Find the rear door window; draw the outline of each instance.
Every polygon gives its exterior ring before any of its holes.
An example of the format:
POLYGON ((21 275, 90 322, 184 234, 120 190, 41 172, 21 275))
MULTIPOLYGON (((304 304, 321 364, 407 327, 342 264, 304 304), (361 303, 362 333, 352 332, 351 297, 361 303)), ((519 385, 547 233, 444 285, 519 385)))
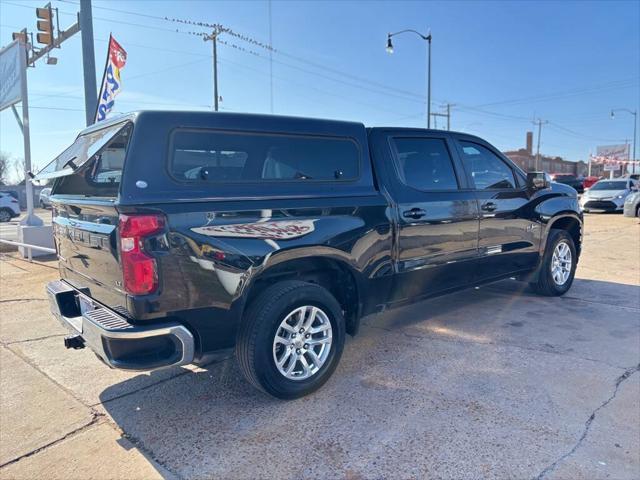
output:
POLYGON ((229 132, 202 130, 176 130, 172 136, 169 168, 173 177, 179 181, 194 182, 264 182, 346 181, 358 179, 359 174, 360 152, 356 143, 349 138, 238 132, 229 132))
POLYGON ((423 191, 452 190, 458 189, 458 184, 450 154, 444 139, 440 138, 394 138, 393 142, 396 149, 396 164, 400 179, 407 186, 423 191))

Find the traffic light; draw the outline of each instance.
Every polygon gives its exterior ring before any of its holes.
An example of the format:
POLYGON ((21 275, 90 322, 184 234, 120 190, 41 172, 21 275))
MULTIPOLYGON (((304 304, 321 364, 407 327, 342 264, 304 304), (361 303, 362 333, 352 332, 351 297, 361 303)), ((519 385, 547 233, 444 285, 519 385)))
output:
POLYGON ((14 41, 17 40, 23 44, 27 44, 28 40, 27 28, 25 28, 19 32, 13 32, 12 34, 12 38, 14 41))
POLYGON ((37 43, 53 46, 54 38, 53 13, 51 5, 50 3, 41 8, 36 8, 36 15, 38 19, 37 24, 37 28, 38 32, 36 36, 37 43))

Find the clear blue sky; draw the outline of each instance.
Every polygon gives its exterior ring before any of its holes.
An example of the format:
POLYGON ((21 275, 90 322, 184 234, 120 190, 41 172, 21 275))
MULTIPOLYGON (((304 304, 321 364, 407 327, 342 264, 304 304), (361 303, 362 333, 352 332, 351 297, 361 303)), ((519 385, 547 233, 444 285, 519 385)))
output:
MULTIPOLYGON (((489 2, 311 2, 273 1, 271 5, 273 56, 274 113, 356 120, 371 126, 425 126, 426 43, 410 34, 396 37, 394 55, 385 53, 386 33, 408 28, 433 32, 432 111, 439 111, 442 103, 453 102, 452 129, 480 135, 504 150, 522 147, 533 117, 550 121, 543 128, 541 152, 561 156, 571 160, 586 159, 597 145, 632 142, 633 116, 621 112, 613 121, 609 115, 610 108, 640 109, 640 1, 489 2)), ((98 82, 101 76, 110 31, 128 52, 128 63, 122 72, 123 92, 116 100, 116 112, 142 109, 209 109, 212 103, 211 43, 183 32, 204 30, 163 20, 164 16, 222 24, 263 43, 269 40, 269 3, 265 1, 94 1, 94 28, 98 82)), ((84 125, 81 52, 79 33, 57 50, 58 65, 50 66, 41 61, 28 74, 34 164, 41 166, 69 144, 84 125)), ((254 52, 242 52, 228 45, 220 45, 219 84, 223 110, 246 112, 270 112, 269 51, 226 35, 225 40, 254 52)), ((25 26, 35 29, 35 7, 47 2, 0 0, 0 45, 11 42, 11 32, 25 26)), ((22 139, 11 111, 0 112, 0 150, 16 157, 22 156, 22 139)), ((52 1, 59 8, 61 28, 73 24, 77 1, 52 1)), ((438 119, 438 127, 444 127, 444 119, 438 119)))

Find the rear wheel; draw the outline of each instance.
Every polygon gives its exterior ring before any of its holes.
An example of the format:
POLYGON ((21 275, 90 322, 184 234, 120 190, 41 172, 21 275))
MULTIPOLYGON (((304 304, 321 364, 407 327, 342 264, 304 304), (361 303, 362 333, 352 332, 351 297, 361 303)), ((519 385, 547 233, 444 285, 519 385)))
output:
POLYGON ((566 230, 552 229, 549 234, 547 244, 538 276, 537 282, 529 283, 533 290, 542 295, 549 296, 560 296, 567 292, 571 287, 575 274, 577 263, 577 253, 573 239, 566 230))
POLYGON ((10 221, 12 217, 12 213, 9 209, 3 208, 1 209, 0 210, 0 222, 6 222, 10 221))
POLYGON ((329 378, 337 366, 343 350, 345 337, 345 324, 341 308, 336 300, 326 289, 314 284, 297 281, 285 281, 273 285, 260 294, 248 309, 239 331, 236 353, 243 374, 256 387, 278 398, 291 399, 306 395, 321 387, 329 378))

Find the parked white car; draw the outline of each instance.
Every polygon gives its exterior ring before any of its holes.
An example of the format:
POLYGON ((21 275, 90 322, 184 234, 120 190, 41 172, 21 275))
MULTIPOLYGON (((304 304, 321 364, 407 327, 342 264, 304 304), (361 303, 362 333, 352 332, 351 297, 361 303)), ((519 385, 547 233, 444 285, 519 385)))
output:
POLYGON ((45 188, 40 191, 39 198, 39 204, 41 208, 47 208, 51 206, 50 200, 49 197, 52 190, 51 188, 45 188))
POLYGON ((0 193, 0 222, 7 222, 16 217, 20 215, 20 211, 19 204, 18 200, 8 193, 0 193))
POLYGON ((601 180, 596 183, 583 194, 580 200, 580 205, 585 212, 599 211, 602 212, 622 212, 624 207, 625 200, 629 194, 637 190, 639 184, 636 180, 629 178, 621 178, 623 179, 601 180))

